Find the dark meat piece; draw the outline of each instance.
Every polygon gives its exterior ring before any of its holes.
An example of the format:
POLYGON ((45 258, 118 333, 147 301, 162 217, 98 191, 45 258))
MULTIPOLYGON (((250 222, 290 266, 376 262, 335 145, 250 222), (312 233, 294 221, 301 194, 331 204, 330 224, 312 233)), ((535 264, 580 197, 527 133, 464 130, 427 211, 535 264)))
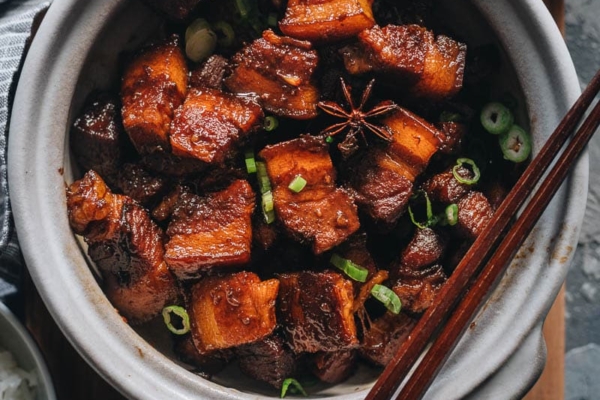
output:
POLYGON ((357 355, 356 350, 353 349, 349 350, 344 350, 333 352, 321 352, 311 355, 312 369, 313 374, 322 381, 327 383, 334 384, 339 383, 347 379, 354 371, 356 367, 357 355))
POLYGON ((458 228, 468 239, 476 239, 491 219, 493 215, 493 211, 491 206, 486 197, 481 192, 474 191, 470 192, 458 202, 458 228))
POLYGON ((260 106, 251 100, 224 93, 213 89, 192 89, 188 94, 183 105, 175 112, 175 116, 171 124, 171 132, 170 141, 173 154, 180 157, 197 159, 208 164, 220 164, 230 157, 240 139, 259 126, 263 115, 260 106))
POLYGON ((176 157, 171 152, 157 152, 145 155, 141 158, 140 162, 145 168, 158 174, 180 177, 196 174, 202 171, 206 168, 207 164, 197 159, 176 157))
POLYGON ((311 243, 315 254, 319 254, 341 243, 359 228, 359 224, 356 207, 352 199, 345 190, 335 187, 335 171, 325 143, 316 137, 304 136, 300 138, 265 147, 259 154, 266 162, 267 171, 273 190, 274 206, 278 219, 292 237, 311 243), (307 183, 305 188, 297 194, 287 187, 296 176, 301 176, 307 183))
POLYGON ((187 92, 188 72, 186 62, 177 36, 172 36, 167 40, 149 45, 137 54, 126 68, 122 79, 121 88, 123 125, 135 147, 141 153, 150 153, 157 150, 169 150, 169 144, 168 137, 170 124, 174 114, 174 110, 182 104, 187 92))
MULTIPOLYGON (((430 178, 422 185, 422 189, 426 192, 431 201, 443 203, 447 204, 456 203, 471 190, 471 186, 457 181, 453 173, 454 166, 452 166, 443 172, 435 175, 430 178)), ((459 176, 464 179, 472 179, 474 176, 473 172, 464 166, 459 166, 456 171, 459 176)))
POLYGON ((174 347, 174 351, 178 359, 197 368, 200 373, 209 378, 213 375, 221 371, 230 361, 233 357, 232 351, 227 349, 214 351, 207 354, 200 354, 196 348, 190 333, 190 335, 178 336, 175 338, 174 347))
POLYGON ((75 232, 83 235, 89 246, 88 253, 101 271, 105 279, 107 297, 122 314, 133 323, 143 322, 159 314, 163 307, 176 297, 177 291, 174 280, 164 261, 163 233, 150 218, 146 211, 130 198, 126 196, 112 194, 100 177, 93 171, 89 171, 82 179, 73 183, 67 190, 67 204, 70 223, 75 232))
POLYGON ((383 124, 388 127, 393 136, 387 148, 383 149, 376 148, 372 150, 358 164, 354 169, 351 184, 357 193, 357 203, 375 221, 393 225, 405 211, 413 189, 413 184, 416 178, 427 166, 431 157, 438 150, 439 142, 436 138, 439 134, 438 130, 426 121, 412 113, 399 107, 395 112, 384 119, 383 124))
POLYGON ((363 339, 362 345, 359 350, 361 356, 372 363, 378 366, 385 366, 389 363, 415 326, 417 321, 402 313, 397 315, 388 312, 373 322, 366 332, 363 339))
POLYGON ((258 96, 263 107, 268 111, 277 115, 297 119, 309 119, 317 116, 317 104, 319 100, 319 92, 313 81, 313 74, 317 66, 318 56, 309 43, 275 35, 271 30, 263 31, 263 37, 256 40, 244 48, 233 57, 234 68, 233 72, 225 81, 226 87, 232 92, 242 94, 254 94, 258 96))
POLYGON ((345 66, 350 73, 359 74, 373 70, 395 76, 415 96, 435 100, 439 100, 455 95, 462 87, 466 56, 466 45, 462 44, 442 35, 436 36, 425 28, 418 25, 388 25, 382 28, 377 25, 358 34, 359 44, 358 48, 346 48, 341 51, 345 66))
POLYGON ((237 266, 245 264, 250 261, 252 235, 251 218, 255 203, 255 195, 247 181, 236 180, 225 190, 210 194, 206 199, 190 193, 185 193, 181 195, 167 230, 169 239, 166 245, 165 259, 173 272, 181 279, 197 276, 200 271, 216 267, 237 266))
POLYGON ((447 278, 441 266, 435 265, 425 269, 415 270, 405 267, 401 267, 397 272, 398 280, 391 289, 397 294, 401 301, 403 310, 415 313, 421 313, 430 307, 443 284, 447 278))
POLYGON ((187 18, 191 12, 201 0, 145 0, 147 4, 148 4, 153 8, 166 16, 168 19, 176 21, 181 21, 187 18))
POLYGON ((84 171, 93 169, 106 179, 109 183, 113 182, 122 159, 122 151, 126 139, 121 120, 117 100, 106 94, 98 95, 94 100, 75 121, 70 139, 70 143, 77 162, 84 171))
POLYGON ((191 324, 191 331, 194 343, 200 354, 207 354, 214 350, 232 348, 240 345, 254 342, 270 335, 276 326, 275 305, 279 286, 279 282, 275 279, 261 282, 257 274, 246 272, 240 272, 235 274, 220 277, 214 276, 202 279, 191 288, 190 301, 187 308, 191 324))
POLYGON ((443 255, 445 250, 445 244, 440 235, 430 228, 417 229, 413 237, 406 248, 403 251, 400 258, 400 264, 405 267, 414 270, 418 270, 431 265, 439 261, 443 255))
POLYGON ((178 185, 167 195, 163 198, 160 202, 152 211, 152 216, 155 220, 160 221, 164 221, 170 218, 176 207, 180 197, 185 189, 178 185))
POLYGON ((467 130, 467 128, 465 124, 457 122, 441 122, 436 125, 440 134, 437 138, 440 143, 439 152, 446 154, 455 154, 459 152, 462 144, 462 140, 467 130))
MULTIPOLYGON (((367 235, 364 233, 352 235, 352 237, 341 245, 335 250, 337 254, 368 270, 367 281, 373 277, 377 271, 377 267, 372 257, 367 248, 367 235)), ((352 283, 354 287, 355 298, 358 294, 360 288, 364 283, 352 280, 352 283)))
POLYGON ((148 206, 157 201, 168 189, 168 182, 165 178, 148 172, 145 168, 138 164, 128 164, 122 166, 118 174, 116 186, 126 195, 137 201, 144 206, 148 206))
POLYGON ((282 339, 276 335, 271 335, 259 341, 249 344, 243 345, 237 348, 236 352, 239 358, 239 369, 246 375, 254 379, 265 382, 279 389, 285 379, 291 377, 295 374, 297 366, 296 357, 284 343, 282 339))
POLYGON ((372 27, 375 23, 371 7, 371 2, 367 0, 289 0, 284 18, 279 24, 281 31, 287 35, 299 39, 322 43, 355 37, 362 30, 372 27))
POLYGON ((255 214, 253 221, 253 243, 263 250, 267 250, 271 248, 277 240, 280 233, 275 224, 267 224, 265 221, 263 216, 261 214, 260 216, 255 214))
POLYGON ((218 90, 223 90, 223 80, 228 71, 229 67, 228 60, 222 56, 218 55, 212 55, 199 67, 191 72, 190 77, 189 84, 191 88, 196 88, 200 89, 205 88, 210 88, 218 90))
POLYGON ((279 314, 280 323, 284 328, 290 346, 295 353, 325 351, 329 352, 356 347, 358 343, 355 324, 352 310, 353 304, 353 289, 352 284, 338 273, 330 272, 323 272, 319 273, 305 271, 301 272, 277 275, 280 281, 279 302, 279 314))

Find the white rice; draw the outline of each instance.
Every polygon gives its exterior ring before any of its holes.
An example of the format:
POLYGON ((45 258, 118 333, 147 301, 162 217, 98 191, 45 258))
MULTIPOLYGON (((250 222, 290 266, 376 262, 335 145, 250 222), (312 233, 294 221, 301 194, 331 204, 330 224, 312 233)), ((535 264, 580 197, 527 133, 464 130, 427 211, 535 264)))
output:
POLYGON ((27 372, 19 368, 12 354, 0 348, 0 400, 35 400, 35 387, 38 383, 35 371, 27 372))

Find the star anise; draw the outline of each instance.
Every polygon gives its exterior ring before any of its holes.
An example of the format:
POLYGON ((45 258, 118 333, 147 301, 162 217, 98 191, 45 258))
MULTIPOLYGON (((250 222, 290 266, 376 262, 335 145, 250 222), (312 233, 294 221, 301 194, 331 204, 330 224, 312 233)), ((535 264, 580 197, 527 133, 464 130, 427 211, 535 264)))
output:
POLYGON ((368 111, 362 111, 370 96, 375 80, 371 80, 364 90, 359 106, 355 107, 351 94, 351 87, 340 77, 343 94, 350 107, 350 111, 346 111, 342 106, 332 101, 322 101, 318 103, 319 108, 327 113, 336 117, 344 119, 345 121, 334 124, 322 131, 321 134, 328 136, 335 136, 348 128, 346 136, 347 140, 353 140, 356 135, 360 133, 365 141, 364 133, 365 129, 370 131, 379 137, 387 141, 391 141, 392 135, 386 126, 377 125, 366 120, 370 118, 383 115, 394 110, 397 106, 390 100, 380 102, 372 109, 368 111))

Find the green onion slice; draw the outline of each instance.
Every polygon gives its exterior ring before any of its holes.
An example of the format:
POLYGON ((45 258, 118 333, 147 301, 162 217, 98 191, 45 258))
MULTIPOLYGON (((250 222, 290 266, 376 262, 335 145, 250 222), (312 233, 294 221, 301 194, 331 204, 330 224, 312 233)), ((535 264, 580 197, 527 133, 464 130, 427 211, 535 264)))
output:
POLYGON ((395 292, 387 287, 379 284, 375 284, 371 291, 371 295, 378 300, 383 303, 386 308, 390 311, 395 314, 399 313, 401 309, 401 302, 399 298, 395 292))
POLYGON ((162 313, 163 319, 168 329, 173 333, 177 335, 181 335, 185 334, 190 331, 190 321, 189 316, 187 312, 184 308, 180 306, 173 305, 163 308, 162 313), (177 328, 172 324, 171 319, 171 314, 177 315, 181 320, 182 328, 177 328))
POLYGON ((269 212, 273 210, 273 196, 271 191, 267 191, 266 193, 262 194, 262 203, 263 209, 265 212, 269 212))
POLYGON ((261 194, 263 194, 271 190, 271 186, 270 183, 266 169, 266 164, 263 162, 257 161, 256 163, 258 184, 261 194))
POLYGON ((446 221, 448 225, 453 226, 457 224, 458 220, 458 205, 456 204, 451 204, 446 207, 445 212, 445 221, 446 221))
POLYGON ((210 29, 210 25, 208 21, 206 19, 200 18, 195 20, 187 27, 185 34, 185 42, 187 43, 193 35, 194 34, 199 31, 203 29, 210 29))
POLYGON ((217 43, 217 36, 210 28, 203 28, 191 34, 190 38, 186 43, 186 47, 185 49, 187 57, 194 62, 198 63, 203 61, 213 54, 217 43))
POLYGON ((460 183, 468 185, 473 185, 477 183, 481 177, 481 173, 475 162, 471 159, 467 158, 458 158, 457 162, 452 171, 455 179, 460 183), (470 165, 475 177, 471 179, 467 179, 459 175, 458 169, 466 164, 470 165))
POLYGON ((424 195, 426 202, 426 216, 427 220, 423 223, 416 220, 415 216, 410 205, 409 204, 408 210, 410 218, 413 224, 422 229, 424 229, 433 225, 437 222, 437 218, 433 216, 432 204, 426 192, 422 191, 418 191, 416 195, 417 198, 420 192, 424 195))
POLYGON ((279 123, 278 119, 276 117, 272 116, 267 116, 264 121, 263 126, 265 130, 269 132, 274 130, 278 127, 279 123))
POLYGON ((509 131, 499 137, 499 143, 505 159, 517 163, 525 161, 530 155, 532 148, 531 136, 527 132, 517 125, 513 125, 509 131))
POLYGON ((307 183, 307 182, 301 175, 297 175, 291 182, 288 187, 292 192, 298 193, 304 189, 307 183))
POLYGON ((250 149, 245 152, 245 162, 247 171, 249 174, 258 172, 257 171, 257 170, 255 158, 253 150, 250 149))
POLYGON ((366 282, 369 270, 359 265, 354 263, 350 260, 343 258, 335 253, 331 256, 330 261, 334 266, 342 271, 352 279, 359 282, 366 282))
POLYGON ((215 22, 212 26, 214 30, 218 36, 218 42, 219 46, 225 47, 229 47, 233 45, 235 37, 235 32, 232 26, 228 23, 222 20, 215 22))
POLYGON ((510 129, 514 122, 514 117, 511 111, 504 105, 498 102, 492 102, 483 107, 480 117, 481 122, 485 130, 492 134, 498 135, 506 132, 510 129))
POLYGON ((329 144, 333 143, 334 140, 332 136, 328 136, 325 138, 325 142, 329 144))
POLYGON ((295 379, 291 378, 286 378, 283 382, 281 390, 281 398, 285 397, 289 389, 290 393, 295 394, 301 394, 305 397, 309 396, 308 395, 299 382, 295 379))

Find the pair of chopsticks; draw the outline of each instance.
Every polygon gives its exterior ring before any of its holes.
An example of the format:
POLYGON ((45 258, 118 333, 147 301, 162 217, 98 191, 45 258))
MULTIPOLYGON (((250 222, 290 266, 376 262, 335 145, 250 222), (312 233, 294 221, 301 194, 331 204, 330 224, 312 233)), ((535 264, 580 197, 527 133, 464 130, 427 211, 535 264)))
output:
POLYGON ((366 400, 379 400, 392 398, 427 345, 434 339, 433 343, 403 387, 397 399, 410 400, 420 399, 453 349, 496 281, 502 274, 536 223, 590 139, 600 124, 600 101, 596 105, 561 154, 561 150, 600 91, 600 71, 598 71, 586 89, 564 118, 538 154, 532 161, 486 227, 471 247, 437 295, 432 306, 427 310, 367 396, 366 400), (515 214, 537 186, 538 189, 515 221, 515 214), (510 221, 514 222, 509 230, 510 221))

